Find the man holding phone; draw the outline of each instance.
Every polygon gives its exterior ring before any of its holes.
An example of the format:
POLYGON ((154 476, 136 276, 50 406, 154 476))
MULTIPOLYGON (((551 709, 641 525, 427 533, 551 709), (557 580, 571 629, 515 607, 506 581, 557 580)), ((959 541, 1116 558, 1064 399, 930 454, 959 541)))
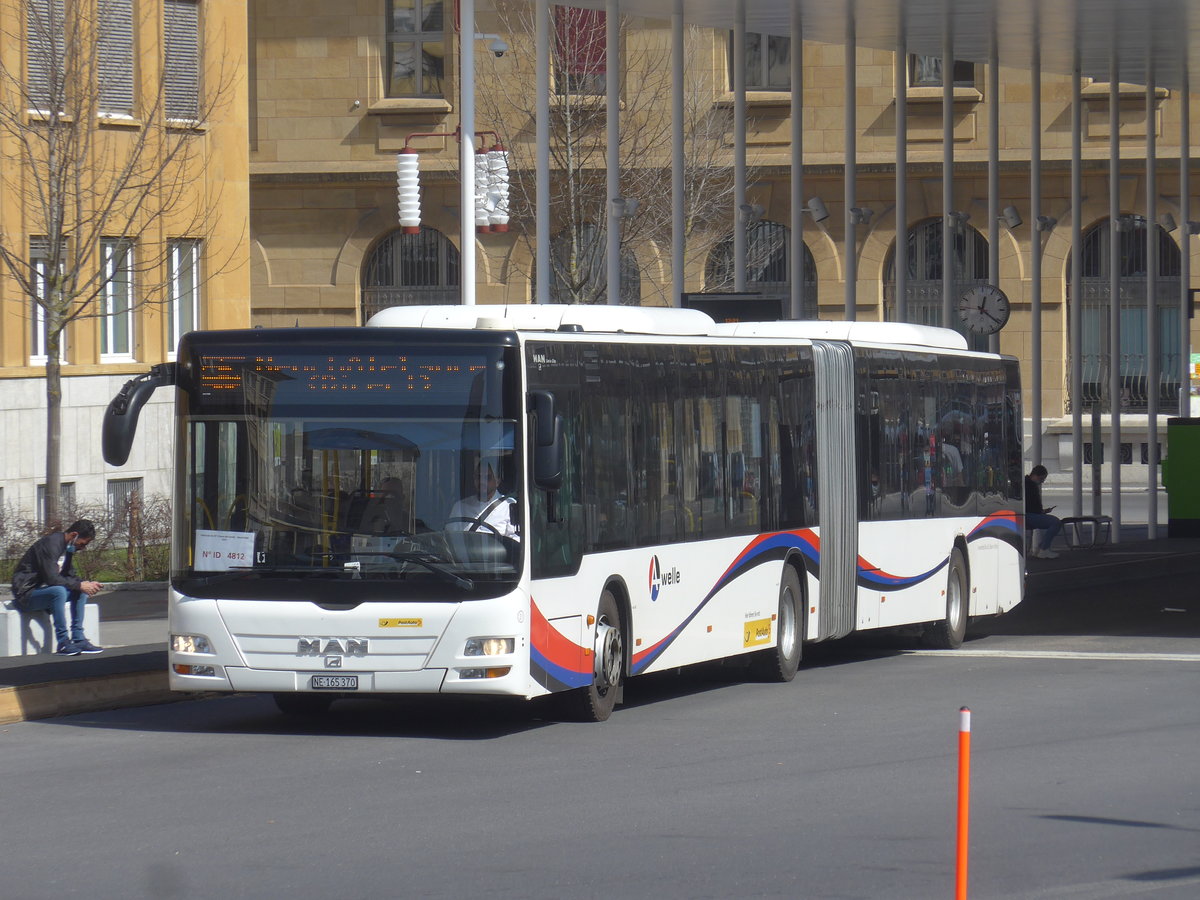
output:
POLYGON ((1034 466, 1025 478, 1025 524, 1027 530, 1042 530, 1042 536, 1039 542, 1031 551, 1031 556, 1048 559, 1058 558, 1058 554, 1050 548, 1062 525, 1061 519, 1049 514, 1054 507, 1042 507, 1041 486, 1048 474, 1047 469, 1039 464, 1034 466))

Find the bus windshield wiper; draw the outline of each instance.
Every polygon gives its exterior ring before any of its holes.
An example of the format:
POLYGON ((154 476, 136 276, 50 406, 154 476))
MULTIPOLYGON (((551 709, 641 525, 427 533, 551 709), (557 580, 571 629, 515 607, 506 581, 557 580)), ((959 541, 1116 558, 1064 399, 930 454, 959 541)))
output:
POLYGON ((377 556, 404 562, 412 562, 422 566, 444 580, 468 591, 474 589, 474 582, 467 578, 457 575, 444 567, 445 561, 429 553, 409 552, 356 553, 355 556, 377 556))

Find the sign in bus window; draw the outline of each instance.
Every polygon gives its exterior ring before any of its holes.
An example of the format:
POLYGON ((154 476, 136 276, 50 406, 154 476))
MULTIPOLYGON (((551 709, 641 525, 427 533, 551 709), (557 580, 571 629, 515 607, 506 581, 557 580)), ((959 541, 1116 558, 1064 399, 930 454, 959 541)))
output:
POLYGON ((226 571, 236 568, 253 566, 255 537, 253 533, 196 529, 194 567, 195 571, 226 571))

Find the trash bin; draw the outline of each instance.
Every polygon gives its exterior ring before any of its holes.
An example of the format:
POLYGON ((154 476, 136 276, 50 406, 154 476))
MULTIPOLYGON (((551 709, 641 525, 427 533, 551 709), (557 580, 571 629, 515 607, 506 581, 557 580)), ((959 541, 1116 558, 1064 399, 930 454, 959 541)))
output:
POLYGON ((1162 461, 1162 481, 1167 493, 1168 503, 1168 538, 1187 538, 1200 537, 1200 418, 1169 418, 1167 424, 1167 455, 1162 461))

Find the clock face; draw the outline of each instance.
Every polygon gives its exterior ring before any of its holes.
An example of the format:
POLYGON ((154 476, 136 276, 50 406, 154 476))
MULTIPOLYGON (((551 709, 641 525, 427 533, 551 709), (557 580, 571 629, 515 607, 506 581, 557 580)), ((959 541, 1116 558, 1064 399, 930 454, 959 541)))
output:
POLYGON ((961 321, 969 331, 979 334, 992 334, 997 332, 1007 323, 1010 313, 1010 306, 1007 296, 999 288, 989 285, 973 287, 963 295, 958 304, 958 311, 961 321))

